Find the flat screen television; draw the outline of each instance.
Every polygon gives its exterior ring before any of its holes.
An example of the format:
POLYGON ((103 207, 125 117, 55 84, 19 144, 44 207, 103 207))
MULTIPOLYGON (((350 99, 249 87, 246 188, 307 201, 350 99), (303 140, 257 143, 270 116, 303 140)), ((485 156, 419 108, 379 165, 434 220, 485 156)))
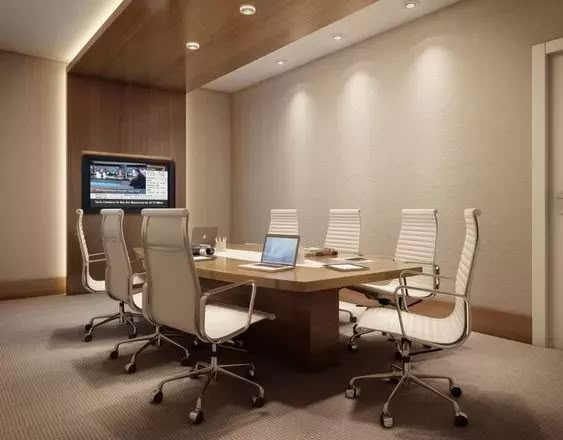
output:
POLYGON ((130 211, 138 211, 144 208, 173 208, 175 199, 174 194, 175 186, 174 163, 171 159, 152 158, 139 156, 126 156, 84 153, 82 157, 82 209, 87 212, 97 212, 101 209, 108 208, 119 208, 130 211))

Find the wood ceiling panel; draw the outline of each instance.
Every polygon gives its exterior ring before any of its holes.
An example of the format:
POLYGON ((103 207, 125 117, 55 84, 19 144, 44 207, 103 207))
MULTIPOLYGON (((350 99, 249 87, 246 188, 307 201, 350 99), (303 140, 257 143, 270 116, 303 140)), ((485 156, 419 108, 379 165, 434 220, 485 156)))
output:
POLYGON ((258 8, 255 16, 244 16, 239 13, 239 6, 244 1, 226 0, 133 0, 78 60, 73 62, 70 72, 154 87, 189 91, 199 87, 377 1, 373 0, 255 0, 251 2, 258 8), (202 48, 198 51, 193 52, 185 49, 185 43, 192 40, 198 41, 202 48))

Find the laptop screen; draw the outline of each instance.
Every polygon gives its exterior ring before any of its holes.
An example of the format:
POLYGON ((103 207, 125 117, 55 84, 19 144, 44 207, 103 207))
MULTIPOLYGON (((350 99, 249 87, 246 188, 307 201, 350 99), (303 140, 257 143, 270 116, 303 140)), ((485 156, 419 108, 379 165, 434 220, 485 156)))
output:
POLYGON ((265 240, 263 253, 262 254, 262 263, 268 263, 281 264, 291 266, 295 265, 299 241, 299 236, 291 236, 267 235, 265 240))

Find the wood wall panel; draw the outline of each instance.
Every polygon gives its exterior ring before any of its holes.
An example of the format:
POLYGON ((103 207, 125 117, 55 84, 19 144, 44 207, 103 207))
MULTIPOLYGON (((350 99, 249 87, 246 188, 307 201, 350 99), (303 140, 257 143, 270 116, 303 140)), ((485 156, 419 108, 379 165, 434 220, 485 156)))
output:
POLYGON ((367 6, 379 0, 252 0, 258 11, 254 16, 242 16, 239 11, 240 2, 229 0, 134 0, 124 8, 109 26, 71 63, 70 72, 126 82, 174 90, 190 91, 199 87, 367 6), (202 48, 194 53, 185 48, 186 41, 198 41, 202 48))
MULTIPOLYGON (((176 207, 185 207, 185 94, 181 92, 173 92, 135 86, 74 75, 68 75, 68 141, 67 242, 67 293, 83 292, 81 281, 81 258, 75 231, 75 210, 81 206, 81 159, 82 151, 90 150, 104 152, 169 157, 175 161, 176 194, 176 207)), ((84 226, 91 253, 102 251, 100 232, 100 219, 98 214, 86 214, 84 218, 84 226)), ((140 245, 141 214, 127 214, 125 220, 125 237, 130 248, 140 245)), ((98 277, 103 277, 104 266, 100 264, 95 273, 98 277)))

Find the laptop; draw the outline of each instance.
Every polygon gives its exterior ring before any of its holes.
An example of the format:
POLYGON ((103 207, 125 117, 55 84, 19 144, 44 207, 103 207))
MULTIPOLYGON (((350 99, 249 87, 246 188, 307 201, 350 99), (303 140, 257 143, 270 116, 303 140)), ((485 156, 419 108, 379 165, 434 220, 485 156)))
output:
POLYGON ((191 243, 193 247, 194 246, 208 245, 214 247, 215 245, 215 241, 218 235, 218 227, 214 226, 209 226, 207 227, 194 227, 192 231, 191 243))
POLYGON ((265 238, 262 255, 260 263, 243 264, 238 267, 249 269, 274 272, 293 269, 295 266, 299 247, 300 235, 267 234, 265 238))

